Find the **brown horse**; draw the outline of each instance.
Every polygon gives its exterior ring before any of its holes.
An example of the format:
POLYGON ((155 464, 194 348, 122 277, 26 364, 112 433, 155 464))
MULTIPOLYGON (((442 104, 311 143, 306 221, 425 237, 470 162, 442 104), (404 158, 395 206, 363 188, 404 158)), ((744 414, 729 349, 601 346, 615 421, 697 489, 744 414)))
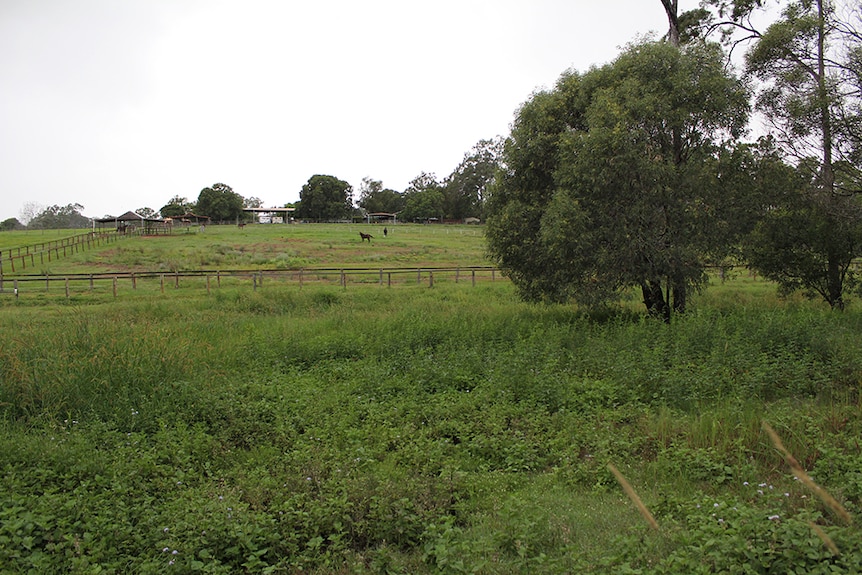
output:
POLYGON ((246 223, 245 222, 241 222, 237 224, 240 229, 244 228, 246 225, 246 223))
POLYGON ((361 232, 359 232, 361 238, 361 242, 367 240, 370 244, 373 237, 371 234, 368 234, 361 232))

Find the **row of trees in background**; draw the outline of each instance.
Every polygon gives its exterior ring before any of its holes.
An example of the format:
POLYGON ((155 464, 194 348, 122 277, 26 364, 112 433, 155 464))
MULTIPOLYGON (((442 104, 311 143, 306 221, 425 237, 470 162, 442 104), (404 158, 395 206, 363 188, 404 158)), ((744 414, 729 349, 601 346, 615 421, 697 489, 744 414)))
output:
POLYGON ((502 138, 482 140, 467 153, 462 161, 448 177, 441 181, 433 174, 423 172, 413 179, 403 192, 384 187, 382 181, 367 177, 362 180, 358 200, 354 206, 353 188, 348 183, 333 176, 315 174, 302 188, 299 201, 296 205, 295 217, 317 221, 349 219, 375 213, 397 214, 400 221, 457 220, 461 221, 471 217, 483 219, 488 191, 499 169, 502 150, 502 138))
POLYGON ((524 298, 601 304, 617 298, 624 289, 640 288, 647 311, 669 321, 672 311, 685 312, 688 294, 704 285, 707 267, 743 260, 788 291, 800 289, 826 300, 834 309, 844 309, 846 289, 857 281, 851 262, 862 254, 862 175, 859 168, 862 151, 862 45, 854 25, 862 14, 858 1, 840 11, 829 0, 792 0, 784 3, 782 15, 763 32, 753 26, 751 16, 764 4, 758 0, 709 0, 699 9, 678 16, 676 0, 661 0, 671 25, 666 40, 631 45, 611 64, 582 73, 566 72, 553 90, 539 92, 521 107, 502 155, 503 170, 490 196, 487 234, 492 257, 510 275, 524 298), (771 132, 754 143, 740 140, 753 106, 771 122, 771 132), (728 53, 711 37, 716 36, 731 48, 750 41, 742 79, 728 71, 728 53))
MULTIPOLYGON (((462 220, 471 217, 482 219, 489 187, 494 180, 502 152, 502 138, 482 140, 468 153, 452 173, 441 182, 434 174, 422 173, 412 180, 406 190, 400 192, 383 187, 382 182, 368 177, 363 179, 358 202, 354 205, 353 189, 350 184, 331 175, 313 175, 302 188, 299 202, 279 207, 295 207, 295 217, 315 221, 334 221, 363 218, 369 213, 397 213, 399 221, 462 220)), ((175 218, 191 213, 208 217, 214 222, 250 221, 253 217, 243 209, 264 207, 262 201, 256 197, 245 198, 223 183, 217 183, 201 190, 195 202, 177 194, 158 210, 143 206, 133 211, 146 218, 165 217, 175 218)), ((27 204, 22 212, 22 219, 10 218, 0 223, 0 230, 80 228, 91 226, 92 219, 82 215, 83 206, 77 204, 39 208, 33 204, 27 204)))

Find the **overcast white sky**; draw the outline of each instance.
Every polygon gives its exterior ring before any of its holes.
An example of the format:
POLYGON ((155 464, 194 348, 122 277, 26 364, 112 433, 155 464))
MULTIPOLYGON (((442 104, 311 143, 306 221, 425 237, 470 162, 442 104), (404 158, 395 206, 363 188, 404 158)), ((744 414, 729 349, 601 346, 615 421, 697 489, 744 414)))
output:
MULTIPOLYGON (((267 207, 298 200, 301 187, 314 174, 331 174, 352 184, 356 194, 365 175, 401 192, 422 171, 445 178, 479 140, 507 134, 516 110, 536 89, 551 87, 566 68, 582 70, 611 61, 626 43, 646 34, 664 35, 667 18, 658 0, 0 0, 0 220, 18 216, 27 201, 43 206, 80 203, 86 216, 99 217, 144 207, 158 210, 176 194, 194 201, 202 188, 222 181, 244 197, 260 197, 267 207)), ((680 12, 697 6, 697 0, 681 0, 680 12)))

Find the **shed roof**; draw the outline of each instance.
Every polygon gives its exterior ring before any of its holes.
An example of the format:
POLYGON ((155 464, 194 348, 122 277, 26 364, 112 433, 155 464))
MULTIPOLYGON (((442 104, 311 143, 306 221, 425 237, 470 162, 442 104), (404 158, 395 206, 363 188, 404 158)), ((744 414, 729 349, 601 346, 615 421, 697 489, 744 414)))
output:
POLYGON ((100 218, 95 220, 96 222, 103 223, 127 221, 145 221, 154 222, 163 221, 158 218, 147 218, 133 211, 128 211, 120 216, 100 218))

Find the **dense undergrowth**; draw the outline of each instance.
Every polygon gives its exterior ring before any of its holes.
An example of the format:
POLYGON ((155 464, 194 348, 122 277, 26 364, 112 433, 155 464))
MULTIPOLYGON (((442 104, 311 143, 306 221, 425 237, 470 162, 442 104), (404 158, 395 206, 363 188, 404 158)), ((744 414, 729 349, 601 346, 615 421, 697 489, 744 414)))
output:
POLYGON ((227 290, 184 298, 130 298, 104 305, 4 306, 0 315, 0 466, 0 571, 14 573, 295 573, 855 573, 862 562, 860 528, 842 521, 792 475, 760 428, 768 420, 800 463, 858 520, 862 498, 860 379, 862 372, 862 315, 852 310, 838 315, 808 304, 753 300, 726 307, 719 293, 668 326, 622 310, 586 316, 567 306, 536 306, 517 302, 508 284, 356 289, 276 287, 255 292, 227 290), (607 469, 611 462, 626 475, 657 519, 659 531, 650 530, 607 469))

